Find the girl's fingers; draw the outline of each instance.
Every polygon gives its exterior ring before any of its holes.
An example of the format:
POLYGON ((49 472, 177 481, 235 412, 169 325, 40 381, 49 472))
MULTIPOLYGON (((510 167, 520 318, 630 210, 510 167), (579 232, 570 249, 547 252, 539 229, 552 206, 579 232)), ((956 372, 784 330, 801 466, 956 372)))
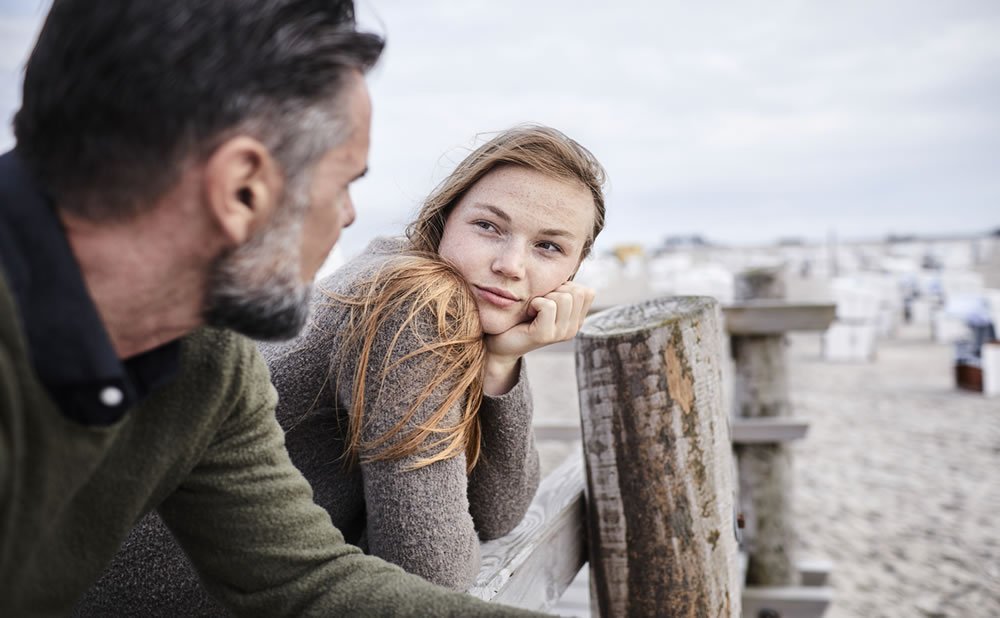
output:
POLYGON ((573 282, 567 282, 556 290, 560 292, 570 293, 573 297, 572 313, 569 317, 570 322, 570 332, 566 332, 566 338, 572 338, 581 327, 589 311, 595 296, 594 290, 573 282))
POLYGON ((531 324, 531 328, 536 334, 536 338, 544 339, 555 331, 558 309, 558 305, 556 301, 547 297, 537 297, 531 300, 530 306, 536 311, 536 315, 531 324))
POLYGON ((523 343, 527 351, 561 341, 572 339, 580 329, 594 299, 595 292, 591 289, 570 281, 544 296, 533 298, 529 304, 528 315, 534 315, 530 323, 523 325, 527 329, 521 333, 526 337, 523 343))
POLYGON ((545 298, 555 301, 557 308, 557 312, 555 320, 555 329, 552 336, 556 342, 566 338, 566 333, 572 326, 573 313, 575 300, 573 294, 567 291, 563 291, 558 290, 548 293, 545 298))

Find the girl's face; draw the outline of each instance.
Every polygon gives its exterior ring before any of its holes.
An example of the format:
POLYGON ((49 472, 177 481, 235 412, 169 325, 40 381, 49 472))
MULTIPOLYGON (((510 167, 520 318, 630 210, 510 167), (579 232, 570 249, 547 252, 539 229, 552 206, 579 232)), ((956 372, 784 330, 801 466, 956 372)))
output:
POLYGON ((447 218, 438 253, 456 267, 474 291, 484 334, 498 334, 535 317, 528 309, 531 299, 548 294, 570 278, 578 269, 584 247, 594 223, 595 207, 589 190, 581 184, 561 181, 524 167, 505 165, 493 169, 470 188, 455 206, 447 218))

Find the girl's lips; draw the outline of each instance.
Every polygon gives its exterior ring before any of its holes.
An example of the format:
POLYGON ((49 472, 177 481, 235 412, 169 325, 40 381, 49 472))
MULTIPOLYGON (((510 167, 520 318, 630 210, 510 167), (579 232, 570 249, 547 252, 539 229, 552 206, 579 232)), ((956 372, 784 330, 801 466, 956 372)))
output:
POLYGON ((495 292, 490 289, 473 286, 477 295, 489 303, 501 308, 507 308, 520 302, 516 299, 501 295, 495 292))

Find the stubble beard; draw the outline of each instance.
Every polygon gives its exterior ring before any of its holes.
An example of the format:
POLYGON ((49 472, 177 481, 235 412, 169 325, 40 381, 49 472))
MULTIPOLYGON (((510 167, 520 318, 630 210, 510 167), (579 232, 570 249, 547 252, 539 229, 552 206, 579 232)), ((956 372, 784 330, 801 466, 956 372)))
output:
POLYGON ((291 338, 300 332, 308 319, 312 285, 300 279, 300 259, 303 223, 308 203, 306 187, 309 182, 297 182, 290 186, 271 223, 247 242, 219 258, 214 265, 210 276, 203 315, 206 323, 211 326, 230 329, 257 340, 282 340, 291 338))

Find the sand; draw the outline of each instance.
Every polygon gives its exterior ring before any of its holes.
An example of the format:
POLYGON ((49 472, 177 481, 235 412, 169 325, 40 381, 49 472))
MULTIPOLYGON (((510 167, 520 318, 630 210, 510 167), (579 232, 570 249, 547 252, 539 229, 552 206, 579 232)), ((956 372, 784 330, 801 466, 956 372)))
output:
MULTIPOLYGON (((796 417, 811 421, 808 436, 793 447, 796 482, 792 498, 796 521, 794 536, 798 556, 831 559, 835 600, 824 616, 830 618, 882 616, 967 617, 1000 617, 1000 401, 957 390, 953 384, 951 346, 931 342, 929 328, 905 327, 895 339, 879 341, 877 361, 869 363, 835 364, 820 359, 819 334, 792 335, 788 349, 791 395, 796 417)), ((571 348, 564 347, 532 354, 528 361, 539 419, 576 419, 578 410, 571 348)), ((564 615, 585 615, 586 588, 577 584, 556 611, 564 615)), ((566 444, 540 442, 544 469, 551 469, 567 451, 566 444)))

